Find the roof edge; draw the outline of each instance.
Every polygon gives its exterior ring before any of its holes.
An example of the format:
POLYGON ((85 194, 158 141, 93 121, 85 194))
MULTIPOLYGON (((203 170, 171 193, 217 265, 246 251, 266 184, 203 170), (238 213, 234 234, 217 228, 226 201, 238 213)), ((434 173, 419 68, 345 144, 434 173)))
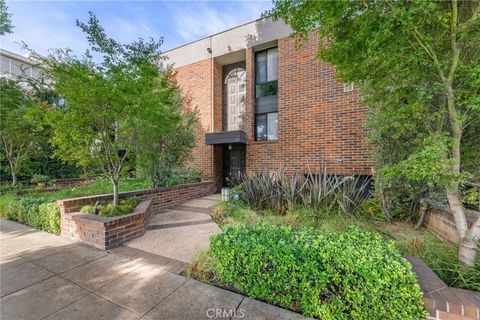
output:
POLYGON ((190 45, 194 43, 202 41, 223 33, 225 33, 237 28, 256 22, 269 19, 270 18, 258 18, 235 26, 221 31, 220 32, 214 33, 196 40, 175 47, 162 52, 162 54, 164 54, 177 49, 190 45))

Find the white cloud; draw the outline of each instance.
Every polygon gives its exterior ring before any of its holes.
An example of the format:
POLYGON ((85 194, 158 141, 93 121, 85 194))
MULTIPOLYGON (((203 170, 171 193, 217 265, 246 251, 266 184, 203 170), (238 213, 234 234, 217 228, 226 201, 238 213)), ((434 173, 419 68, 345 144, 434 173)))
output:
POLYGON ((6 2, 13 17, 14 27, 14 33, 1 37, 0 44, 1 48, 23 54, 27 52, 21 49, 19 43, 23 41, 38 53, 45 55, 50 48, 70 48, 79 56, 89 47, 85 36, 80 29, 75 26, 75 20, 87 21, 87 11, 94 11, 102 24, 105 28, 108 35, 122 42, 127 43, 135 40, 140 37, 145 38, 152 37, 157 39, 163 35, 165 39, 163 50, 176 46, 213 34, 260 17, 261 13, 270 8, 271 4, 270 0, 263 1, 231 1, 227 2, 213 1, 136 2, 92 1, 69 2, 63 1, 52 1, 6 2))
MULTIPOLYGON (((49 48, 64 48, 68 47, 78 53, 82 53, 87 43, 84 37, 79 29, 75 27, 75 17, 71 16, 64 11, 58 9, 53 2, 43 3, 41 12, 29 7, 29 3, 15 3, 15 6, 11 3, 7 3, 13 16, 14 29, 12 33, 1 38, 1 47, 19 53, 27 53, 21 48, 20 43, 24 42, 35 51, 41 54, 46 54, 49 48)), ((39 6, 36 4, 30 3, 35 8, 39 6)))
POLYGON ((181 37, 184 42, 190 42, 252 20, 259 18, 263 12, 270 8, 272 2, 268 1, 260 2, 247 1, 247 2, 232 1, 224 4, 226 8, 216 6, 217 2, 204 2, 196 3, 192 6, 182 6, 174 11, 173 16, 175 27, 175 32, 181 37))

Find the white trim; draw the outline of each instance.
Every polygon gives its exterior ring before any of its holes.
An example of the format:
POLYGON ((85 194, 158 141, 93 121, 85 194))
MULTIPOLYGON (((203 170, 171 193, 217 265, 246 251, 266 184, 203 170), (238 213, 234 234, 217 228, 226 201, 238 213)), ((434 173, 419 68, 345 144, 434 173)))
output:
POLYGON ((352 81, 351 83, 349 83, 343 84, 343 92, 352 92, 354 88, 354 85, 352 81))

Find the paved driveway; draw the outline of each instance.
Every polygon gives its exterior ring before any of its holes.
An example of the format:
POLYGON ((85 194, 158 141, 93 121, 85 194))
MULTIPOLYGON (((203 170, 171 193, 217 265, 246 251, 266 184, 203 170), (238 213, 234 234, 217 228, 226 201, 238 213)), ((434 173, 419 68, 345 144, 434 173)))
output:
POLYGON ((185 277, 179 274, 184 268, 184 262, 144 252, 134 248, 122 247, 113 252, 105 252, 59 237, 38 231, 10 221, 0 220, 0 316, 1 320, 18 319, 181 319, 301 319, 300 315, 212 286, 185 277))

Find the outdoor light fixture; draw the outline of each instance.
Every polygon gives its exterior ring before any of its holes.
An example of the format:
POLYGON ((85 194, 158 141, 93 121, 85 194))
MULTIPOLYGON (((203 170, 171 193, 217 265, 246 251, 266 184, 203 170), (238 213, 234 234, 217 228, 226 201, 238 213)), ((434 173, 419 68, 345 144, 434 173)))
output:
POLYGON ((208 46, 207 51, 210 55, 212 53, 212 49, 209 47, 208 46))
POLYGON ((233 146, 232 145, 228 145, 228 149, 229 151, 233 150, 233 146))
POLYGON ((222 201, 229 201, 230 197, 230 188, 226 187, 221 189, 221 197, 222 201))

